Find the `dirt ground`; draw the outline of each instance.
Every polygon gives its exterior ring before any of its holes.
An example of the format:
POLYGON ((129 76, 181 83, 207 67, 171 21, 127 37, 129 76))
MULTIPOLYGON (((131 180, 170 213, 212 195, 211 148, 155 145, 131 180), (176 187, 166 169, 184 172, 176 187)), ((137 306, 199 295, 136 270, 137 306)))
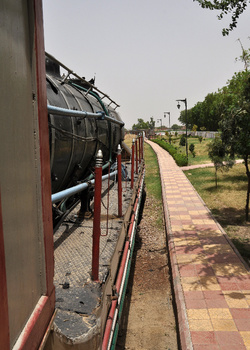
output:
POLYGON ((116 350, 167 350, 178 350, 176 326, 172 302, 172 295, 168 264, 168 259, 164 227, 163 224, 161 229, 157 228, 154 223, 157 216, 162 214, 155 209, 153 199, 147 196, 144 208, 143 217, 138 228, 133 259, 127 293, 117 343, 116 350))

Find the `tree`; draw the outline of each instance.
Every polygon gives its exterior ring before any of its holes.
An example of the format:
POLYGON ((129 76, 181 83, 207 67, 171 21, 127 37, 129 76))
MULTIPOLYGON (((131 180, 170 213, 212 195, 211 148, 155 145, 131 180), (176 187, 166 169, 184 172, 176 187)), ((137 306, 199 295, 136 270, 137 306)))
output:
POLYGON ((178 124, 173 124, 172 127, 173 130, 177 130, 181 129, 181 126, 177 125, 178 124))
MULTIPOLYGON (((219 92, 215 93, 209 93, 205 98, 203 102, 199 102, 193 107, 187 111, 188 126, 193 129, 193 126, 197 126, 198 130, 203 126, 208 130, 213 131, 217 131, 219 122, 221 117, 220 102, 219 104, 220 93, 219 92)), ((186 123, 186 118, 185 111, 181 111, 179 121, 184 124, 186 123)))
POLYGON ((150 118, 149 127, 150 129, 154 129, 155 127, 155 122, 153 118, 153 117, 150 118))
POLYGON ((140 129, 138 130, 143 129, 149 129, 149 122, 145 122, 142 118, 138 118, 138 122, 137 124, 133 124, 132 128, 133 130, 140 129))
POLYGON ((228 28, 224 28, 222 31, 223 36, 228 35, 230 31, 231 31, 236 28, 238 19, 239 19, 240 15, 244 12, 247 7, 247 5, 250 1, 250 0, 214 0, 210 1, 204 0, 192 0, 198 2, 202 8, 221 11, 219 15, 218 14, 218 19, 221 20, 224 16, 225 15, 229 13, 232 13, 231 22, 228 28))
POLYGON ((226 151, 225 145, 223 143, 220 137, 216 136, 207 146, 208 150, 208 155, 211 160, 214 164, 215 170, 215 177, 216 189, 218 185, 218 170, 222 171, 225 170, 229 170, 229 168, 233 166, 234 162, 231 158, 227 156, 226 151))
POLYGON ((237 39, 239 42, 241 46, 242 51, 242 55, 238 58, 236 58, 236 61, 242 61, 244 64, 246 72, 250 66, 250 49, 244 49, 243 45, 242 44, 240 39, 237 39))
POLYGON ((198 127, 196 124, 193 124, 192 131, 195 132, 197 131, 198 127))
POLYGON ((224 112, 220 124, 222 140, 226 148, 226 152, 232 157, 236 155, 243 159, 246 170, 246 173, 248 180, 247 194, 245 211, 247 222, 249 219, 249 208, 250 186, 250 171, 249 167, 250 159, 250 72, 246 71, 235 73, 232 79, 228 82, 228 86, 223 90, 224 94, 225 106, 224 112))

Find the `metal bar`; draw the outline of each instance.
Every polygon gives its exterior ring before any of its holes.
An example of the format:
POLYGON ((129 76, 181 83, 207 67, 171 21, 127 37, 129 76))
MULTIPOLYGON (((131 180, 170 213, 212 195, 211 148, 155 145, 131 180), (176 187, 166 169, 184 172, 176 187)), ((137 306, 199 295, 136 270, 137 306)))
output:
POLYGON ((136 174, 138 174, 138 144, 137 139, 136 137, 135 144, 135 155, 136 169, 136 174))
POLYGON ((94 281, 98 281, 99 277, 99 252, 100 240, 101 230, 100 226, 101 206, 101 200, 102 178, 102 167, 103 155, 101 150, 99 150, 97 154, 96 160, 95 173, 95 177, 96 181, 95 183, 94 206, 94 210, 93 229, 93 233, 92 256, 92 280, 94 281))
POLYGON ((83 111, 73 110, 59 107, 48 105, 47 106, 48 113, 54 114, 55 115, 59 115, 71 117, 93 118, 100 118, 105 120, 110 121, 114 123, 119 125, 124 126, 124 123, 121 121, 115 119, 106 115, 102 112, 98 112, 94 113, 83 111))
POLYGON ((95 86, 84 79, 75 73, 70 69, 54 57, 48 53, 46 52, 45 51, 45 55, 52 60, 57 63, 63 68, 80 80, 84 82, 84 83, 88 85, 95 90, 102 94, 104 98, 105 97, 109 99, 109 101, 110 101, 115 104, 116 107, 114 108, 120 107, 116 102, 111 99, 108 95, 104 93, 95 86))
POLYGON ((131 165, 131 188, 133 188, 134 182, 134 166, 135 150, 135 142, 133 138, 132 146, 132 150, 131 165))
MULTIPOLYGON (((54 194, 51 197, 52 204, 53 204, 71 196, 82 191, 88 187, 89 183, 93 184, 95 183, 95 179, 92 179, 91 181, 83 183, 80 184, 64 190, 54 194)), ((117 170, 113 171, 115 172, 110 173, 110 175, 107 174, 107 175, 102 176, 102 181, 106 180, 108 177, 109 176, 111 177, 109 178, 115 177, 117 173, 117 170)))
POLYGON ((139 141, 138 139, 139 143, 139 165, 141 162, 141 136, 139 136, 139 141))
POLYGON ((118 145, 117 162, 118 180, 118 217, 122 217, 122 179, 121 162, 121 147, 122 146, 118 145))

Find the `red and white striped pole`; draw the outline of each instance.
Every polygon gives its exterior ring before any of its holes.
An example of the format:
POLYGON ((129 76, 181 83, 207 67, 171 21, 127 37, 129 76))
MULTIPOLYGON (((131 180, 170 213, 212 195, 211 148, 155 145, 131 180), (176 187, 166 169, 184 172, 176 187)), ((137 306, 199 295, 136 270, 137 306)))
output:
POLYGON ((99 250, 101 230, 100 226, 101 204, 102 177, 102 169, 103 155, 101 150, 99 150, 97 154, 96 160, 95 171, 95 182, 94 205, 94 211, 93 230, 93 234, 92 257, 92 278, 94 281, 98 281, 99 273, 99 250))
POLYGON ((122 217, 122 179, 121 162, 121 147, 119 143, 118 147, 117 156, 117 161, 118 179, 118 217, 122 217))
POLYGON ((131 188, 133 188, 134 180, 134 167, 135 151, 135 141, 133 138, 132 145, 132 149, 131 164, 131 188))

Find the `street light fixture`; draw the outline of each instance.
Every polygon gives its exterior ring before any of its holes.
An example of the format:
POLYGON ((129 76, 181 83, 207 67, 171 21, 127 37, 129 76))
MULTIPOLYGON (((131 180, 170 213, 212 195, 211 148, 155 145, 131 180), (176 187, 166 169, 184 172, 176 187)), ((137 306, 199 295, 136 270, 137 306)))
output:
POLYGON ((162 127, 162 119, 157 119, 157 122, 161 121, 161 129, 162 127))
POLYGON ((185 98, 186 99, 181 99, 175 100, 178 102, 177 106, 178 109, 180 109, 180 104, 179 102, 183 102, 185 105, 185 115, 186 131, 186 151, 187 161, 188 159, 188 145, 187 130, 187 99, 185 98))
POLYGON ((170 112, 164 112, 164 116, 165 118, 167 113, 169 116, 169 130, 170 128, 170 112))

